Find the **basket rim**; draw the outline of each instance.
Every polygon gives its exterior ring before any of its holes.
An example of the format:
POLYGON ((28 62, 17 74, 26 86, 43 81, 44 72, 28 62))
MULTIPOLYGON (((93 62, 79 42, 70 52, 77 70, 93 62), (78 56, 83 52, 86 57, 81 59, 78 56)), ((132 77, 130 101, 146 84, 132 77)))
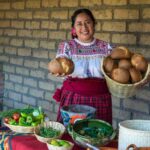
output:
POLYGON ((92 113, 96 111, 96 108, 93 107, 88 105, 80 104, 82 105, 76 104, 70 104, 72 105, 63 106, 61 109, 61 111, 73 114, 87 114, 92 113), (89 110, 87 111, 89 112, 73 112, 72 110, 68 110, 64 109, 67 107, 69 108, 76 107, 81 107, 91 109, 89 110))
MULTIPOLYGON (((64 140, 62 141, 66 141, 71 145, 69 146, 74 146, 74 143, 70 141, 62 139, 55 139, 55 140, 60 141, 64 140)), ((54 145, 53 145, 47 142, 50 142, 50 140, 45 143, 48 145, 49 145, 56 146, 54 145)))
POLYGON ((134 122, 135 123, 140 122, 138 123, 143 123, 143 124, 148 122, 150 125, 150 120, 145 120, 136 119, 132 120, 126 120, 119 123, 119 128, 120 128, 131 131, 131 132, 142 133, 146 133, 147 134, 148 133, 149 135, 150 131, 144 131, 137 129, 131 129, 125 126, 125 123, 130 123, 134 122))
POLYGON ((105 72, 103 66, 104 59, 107 57, 103 57, 101 63, 101 69, 104 76, 108 78, 105 80, 109 79, 112 83, 113 81, 116 85, 125 86, 132 87, 133 86, 137 86, 142 83, 144 82, 148 75, 150 75, 150 63, 148 63, 147 71, 146 72, 143 79, 140 81, 133 84, 132 83, 130 84, 123 84, 111 79, 105 72))
POLYGON ((8 127, 11 131, 19 133, 34 133, 34 131, 37 126, 22 126, 16 125, 12 125, 5 123, 3 124, 8 127))
POLYGON ((27 129, 33 129, 37 126, 33 127, 35 126, 23 126, 17 125, 13 125, 6 123, 4 123, 5 126, 10 127, 17 127, 27 129))
POLYGON ((57 124, 63 127, 64 131, 66 129, 65 126, 61 123, 57 121, 44 121, 44 122, 38 125, 37 127, 45 126, 47 122, 48 123, 51 123, 54 124, 52 123, 57 124))

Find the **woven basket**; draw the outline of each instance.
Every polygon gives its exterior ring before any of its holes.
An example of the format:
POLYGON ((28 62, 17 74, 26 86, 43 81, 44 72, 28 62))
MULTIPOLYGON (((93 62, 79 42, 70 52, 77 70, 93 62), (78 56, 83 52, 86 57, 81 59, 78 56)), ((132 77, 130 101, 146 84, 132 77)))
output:
POLYGON ((110 92, 113 96, 121 98, 127 98, 132 96, 135 95, 135 94, 139 88, 143 86, 146 82, 147 84, 147 79, 150 78, 150 64, 148 64, 148 67, 144 77, 142 80, 134 84, 122 84, 115 81, 110 78, 105 72, 103 67, 103 63, 104 59, 103 58, 101 65, 101 69, 103 74, 105 78, 110 92))
POLYGON ((148 120, 125 120, 127 121, 123 121, 119 123, 119 134, 118 149, 121 150, 125 150, 130 144, 134 144, 138 147, 150 147, 150 121, 148 120))
POLYGON ((33 133, 35 128, 36 127, 28 126, 24 126, 12 125, 5 123, 3 124, 13 131, 19 133, 33 133))
POLYGON ((43 122, 45 123, 41 124, 35 128, 34 134, 38 140, 45 143, 55 138, 56 139, 57 138, 61 138, 64 133, 66 129, 64 125, 58 122, 52 121, 46 121, 48 122, 43 122), (43 137, 39 135, 39 131, 41 127, 52 127, 52 128, 60 131, 60 133, 57 137, 49 138, 43 137))

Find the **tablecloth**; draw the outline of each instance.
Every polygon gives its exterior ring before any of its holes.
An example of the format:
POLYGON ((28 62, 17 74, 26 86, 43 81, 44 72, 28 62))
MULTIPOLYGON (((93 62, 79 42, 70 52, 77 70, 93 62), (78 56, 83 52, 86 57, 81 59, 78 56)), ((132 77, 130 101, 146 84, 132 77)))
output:
MULTIPOLYGON (((0 127, 0 150, 48 150, 47 146, 46 144, 41 142, 37 140, 35 136, 32 134, 24 134, 12 132, 9 128, 5 127, 0 127)), ((73 150, 85 150, 85 149, 80 147, 75 143, 74 142, 71 137, 68 133, 65 133, 62 137, 62 139, 70 141, 74 143, 74 145, 73 150)))
MULTIPOLYGON (((47 146, 46 144, 41 142, 37 140, 35 136, 32 134, 23 134, 11 132, 9 129, 6 129, 2 131, 5 131, 5 137, 0 141, 4 141, 1 144, 1 149, 4 150, 48 150, 47 146)), ((74 143, 74 145, 73 150, 87 150, 79 146, 75 143, 74 142, 71 137, 68 133, 65 133, 62 137, 62 139, 70 141, 74 143)), ((104 148, 101 150, 107 150, 105 149, 109 150, 108 147, 111 147, 110 148, 110 150, 118 150, 117 149, 118 143, 116 142, 111 142, 106 146, 104 147, 107 147, 106 149, 104 148)))

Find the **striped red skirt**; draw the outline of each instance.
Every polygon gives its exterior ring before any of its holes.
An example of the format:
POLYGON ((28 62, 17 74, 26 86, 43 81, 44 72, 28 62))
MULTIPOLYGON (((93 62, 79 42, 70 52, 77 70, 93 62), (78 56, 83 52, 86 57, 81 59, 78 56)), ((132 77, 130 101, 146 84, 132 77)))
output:
POLYGON ((112 123, 112 106, 111 95, 108 90, 106 82, 104 79, 96 78, 84 78, 86 79, 78 78, 72 78, 68 77, 63 83, 63 85, 61 89, 57 89, 53 96, 53 97, 56 101, 60 103, 58 112, 57 117, 57 121, 62 122, 62 120, 60 110, 63 106, 67 106, 71 104, 82 104, 91 106, 96 108, 97 109, 96 114, 96 118, 99 119, 109 122, 111 125, 112 123))

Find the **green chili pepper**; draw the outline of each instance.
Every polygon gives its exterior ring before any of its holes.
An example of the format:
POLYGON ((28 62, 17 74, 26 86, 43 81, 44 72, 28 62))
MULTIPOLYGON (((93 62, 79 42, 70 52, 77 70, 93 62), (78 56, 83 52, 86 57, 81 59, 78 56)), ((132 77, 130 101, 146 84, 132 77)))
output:
POLYGON ((17 122, 15 120, 11 119, 9 122, 10 125, 17 125, 17 122))
POLYGON ((21 112, 21 116, 26 118, 28 115, 27 113, 23 112, 21 112))
POLYGON ((31 124, 33 121, 33 120, 32 116, 29 115, 28 117, 27 115, 26 122, 31 124))
POLYGON ((44 115, 43 114, 39 114, 39 115, 34 117, 35 120, 38 121, 43 122, 44 120, 44 115))
POLYGON ((36 126, 40 123, 38 122, 33 122, 32 121, 31 126, 36 126))
POLYGON ((26 119, 24 117, 20 117, 19 120, 19 125, 22 126, 26 126, 26 119))

